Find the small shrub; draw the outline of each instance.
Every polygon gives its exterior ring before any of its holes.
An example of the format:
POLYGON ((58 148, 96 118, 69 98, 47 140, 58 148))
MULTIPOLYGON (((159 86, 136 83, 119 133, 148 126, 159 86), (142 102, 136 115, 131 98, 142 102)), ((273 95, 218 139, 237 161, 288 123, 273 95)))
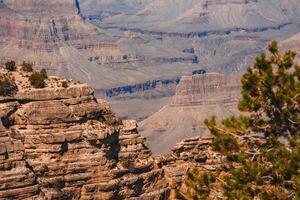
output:
POLYGON ((47 71, 45 69, 43 69, 39 72, 43 75, 44 79, 46 79, 48 78, 47 71))
POLYGON ((45 81, 46 77, 44 76, 46 75, 41 72, 34 72, 29 78, 30 84, 35 88, 44 88, 46 86, 45 81))
POLYGON ((10 71, 16 71, 16 65, 15 61, 10 60, 12 61, 7 61, 5 64, 5 68, 10 71))
POLYGON ((28 62, 23 62, 21 70, 27 72, 33 72, 33 64, 28 62))
POLYGON ((17 87, 14 81, 10 79, 9 78, 4 76, 0 76, 0 95, 3 96, 10 96, 14 95, 17 91, 17 87))
POLYGON ((63 88, 68 88, 68 83, 66 81, 62 81, 62 83, 61 83, 63 88))

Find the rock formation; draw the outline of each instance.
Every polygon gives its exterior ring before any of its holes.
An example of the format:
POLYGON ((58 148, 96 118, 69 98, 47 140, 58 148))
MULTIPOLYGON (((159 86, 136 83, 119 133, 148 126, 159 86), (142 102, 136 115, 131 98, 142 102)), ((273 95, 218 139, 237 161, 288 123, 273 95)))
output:
POLYGON ((171 103, 162 108, 161 110, 140 123, 140 133, 147 138, 147 143, 150 149, 156 154, 166 153, 178 142, 185 138, 202 135, 203 136, 207 135, 206 127, 204 124, 204 120, 213 116, 226 117, 238 114, 237 105, 240 95, 240 76, 229 76, 211 73, 211 74, 187 76, 184 76, 181 81, 176 90, 176 94, 173 98, 171 103))
MULTIPOLYGON (((234 73, 242 71, 252 63, 254 56, 261 52, 268 42, 273 39, 282 40, 299 31, 299 9, 298 0, 282 0, 270 3, 265 1, 217 1, 213 0, 207 1, 190 0, 186 2, 170 0, 81 0, 67 0, 63 1, 53 0, 44 1, 40 0, 3 0, 0 6, 0 64, 12 59, 20 63, 24 60, 33 62, 35 67, 47 68, 48 73, 85 82, 102 92, 97 98, 110 98, 114 101, 112 105, 118 107, 126 105, 122 117, 137 117, 142 120, 157 111, 165 102, 164 98, 170 94, 169 86, 164 86, 159 99, 156 94, 157 89, 141 92, 137 95, 133 94, 128 100, 120 99, 123 95, 113 98, 105 96, 106 92, 127 86, 133 86, 158 80, 168 80, 188 74, 207 65, 210 72, 234 73), (135 108, 136 101, 147 102, 144 107, 150 108, 148 113, 140 112, 133 115, 135 108)), ((176 90, 172 89, 173 95, 176 90)))
POLYGON ((21 71, 18 67, 17 72, 9 72, 1 68, 1 74, 7 74, 18 85, 18 92, 11 96, 1 96, 0 101, 1 112, 0 149, 0 199, 30 199, 34 198, 41 199, 159 199, 163 196, 168 194, 168 186, 164 179, 162 169, 156 167, 150 152, 144 144, 144 138, 137 133, 137 125, 135 121, 128 120, 121 122, 111 111, 108 103, 103 100, 98 101, 94 98, 92 89, 86 85, 73 81, 64 80, 57 77, 49 77, 46 82, 47 87, 42 89, 33 89, 27 80, 30 73, 21 71), (67 86, 62 86, 62 82, 67 82, 67 86))
POLYGON ((26 0, 22 1, 14 0, 6 0, 0 2, 0 24, 1 28, 0 33, 0 64, 10 59, 16 60, 19 64, 23 61, 32 61, 35 67, 45 68, 52 74, 58 75, 78 80, 92 84, 95 87, 102 88, 109 87, 115 84, 121 83, 120 77, 109 77, 104 74, 114 74, 110 69, 102 69, 101 64, 127 62, 138 59, 136 55, 126 50, 125 52, 113 41, 111 36, 104 31, 86 22, 76 13, 77 1, 71 0, 62 1, 54 0, 46 1, 26 0), (97 78, 94 74, 98 74, 97 78))
POLYGON ((128 28, 147 31, 171 33, 170 35, 178 33, 192 33, 193 36, 206 36, 209 34, 218 34, 218 30, 224 30, 232 32, 243 30, 248 31, 264 31, 264 29, 271 29, 280 26, 284 26, 292 23, 296 23, 300 18, 299 12, 300 8, 297 0, 281 0, 270 2, 266 1, 248 0, 188 0, 184 2, 179 0, 154 0, 134 12, 120 12, 118 16, 109 17, 104 19, 104 24, 113 24, 122 27, 125 23, 128 28))
MULTIPOLYGON (((218 170, 223 169, 229 163, 226 157, 212 150, 213 137, 201 137, 197 136, 199 137, 187 138, 180 142, 175 145, 172 149, 170 153, 163 156, 158 157, 156 161, 157 161, 158 165, 164 170, 166 179, 168 180, 170 186, 180 186, 177 190, 186 192, 185 179, 189 170, 197 169, 200 172, 215 172, 218 170)), ((241 144, 245 143, 255 145, 259 144, 263 144, 266 142, 264 138, 260 136, 256 135, 245 135, 240 138, 241 144)), ((213 191, 209 199, 223 199, 224 197, 216 191, 213 191)), ((169 199, 176 199, 176 190, 171 190, 169 199)))
MULTIPOLYGON (((212 136, 187 138, 175 145, 167 155, 156 157, 152 157, 150 150, 145 146, 145 138, 140 135, 137 130, 137 123, 133 120, 121 120, 113 114, 108 103, 104 100, 96 100, 90 87, 84 84, 52 76, 48 77, 45 88, 39 89, 32 88, 28 80, 32 72, 26 72, 18 67, 16 72, 10 72, 0 68, 0 75, 9 79, 16 84, 17 88, 13 88, 14 92, 4 96, 0 96, 0 188, 0 199, 128 199, 132 200, 145 199, 149 200, 166 199, 176 199, 175 185, 180 186, 179 190, 184 190, 184 181, 187 171, 195 167, 203 171, 214 171, 226 162, 225 158, 212 150, 211 144, 213 140, 212 136)), ((240 86, 236 81, 237 77, 229 77, 218 74, 186 76, 177 89, 177 97, 173 97, 174 108, 188 106, 184 96, 188 97, 192 89, 194 94, 207 93, 208 100, 203 102, 214 106, 222 101, 225 108, 227 104, 235 103, 235 96, 240 86), (232 88, 231 92, 227 93, 222 92, 222 89, 232 88), (200 80, 204 81, 203 88, 199 87, 200 80), (209 95, 213 91, 218 91, 215 96, 209 95)), ((261 138, 256 135, 248 135, 242 137, 242 142, 261 142, 261 138)), ((190 106, 200 106, 199 102, 190 97, 190 106)))

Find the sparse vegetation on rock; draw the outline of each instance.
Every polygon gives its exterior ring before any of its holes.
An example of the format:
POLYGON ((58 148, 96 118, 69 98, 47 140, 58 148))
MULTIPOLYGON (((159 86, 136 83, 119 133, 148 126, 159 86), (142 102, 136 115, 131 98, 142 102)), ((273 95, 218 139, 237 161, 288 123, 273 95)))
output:
POLYGON ((14 81, 8 77, 4 75, 0 75, 0 95, 3 96, 11 96, 17 92, 17 87, 14 81))
POLYGON ((47 72, 45 69, 41 69, 40 73, 42 74, 45 79, 49 78, 48 77, 47 72))
POLYGON ((45 81, 48 77, 47 74, 45 70, 41 70, 40 72, 37 71, 32 73, 32 74, 29 78, 30 84, 35 88, 44 88, 46 85, 45 81))
POLYGON ((29 62, 25 62, 25 60, 22 64, 22 66, 21 70, 27 72, 33 72, 33 64, 29 62))
POLYGON ((214 197, 225 199, 300 199, 300 81, 300 67, 293 62, 296 54, 292 51, 288 51, 281 55, 276 42, 272 42, 269 47, 270 56, 263 55, 257 56, 255 65, 247 71, 242 80, 242 99, 239 105, 239 109, 248 113, 247 115, 239 117, 234 117, 223 120, 222 125, 217 124, 215 118, 206 121, 205 123, 214 137, 212 144, 213 150, 225 157, 227 161, 222 164, 219 169, 209 174, 199 172, 198 169, 190 170, 185 179, 185 183, 177 188, 177 196, 181 199, 210 199, 214 197), (260 140, 253 142, 246 138, 252 136, 263 135, 260 140))
POLYGON ((68 88, 68 82, 66 81, 62 81, 61 84, 63 88, 68 88))
MULTIPOLYGON (((0 199, 50 199, 95 199, 99 198, 104 200, 115 199, 160 199, 168 190, 161 169, 157 169, 149 151, 144 144, 145 139, 138 134, 136 121, 131 120, 121 121, 111 110, 108 102, 104 100, 97 100, 93 95, 93 90, 85 84, 78 84, 74 87, 74 81, 62 79, 58 77, 48 77, 46 87, 38 90, 32 89, 27 76, 23 76, 23 71, 10 72, 1 68, 0 73, 15 80, 20 91, 12 98, 1 98, 0 127, 0 199), (67 89, 60 87, 64 80, 71 86, 67 89), (17 177, 11 175, 17 173, 17 177)), ((44 86, 45 73, 39 72, 33 72, 30 78, 32 83, 36 87, 44 86)), ((5 85, 4 89, 9 88, 5 85)))
POLYGON ((16 65, 15 61, 11 60, 12 61, 7 61, 5 64, 5 68, 10 71, 16 71, 16 65))

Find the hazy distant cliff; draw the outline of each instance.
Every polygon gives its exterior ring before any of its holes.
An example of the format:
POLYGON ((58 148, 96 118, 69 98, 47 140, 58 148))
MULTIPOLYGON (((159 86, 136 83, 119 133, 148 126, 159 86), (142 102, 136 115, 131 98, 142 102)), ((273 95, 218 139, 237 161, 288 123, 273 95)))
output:
POLYGON ((229 76, 211 73, 213 74, 209 74, 188 76, 183 77, 176 89, 176 95, 173 97, 172 102, 164 107, 159 111, 140 123, 140 133, 147 138, 147 143, 151 150, 156 154, 166 153, 178 142, 185 138, 197 136, 205 136, 207 133, 206 128, 204 124, 204 120, 213 116, 224 117, 233 115, 238 113, 237 105, 240 95, 241 84, 240 83, 240 76, 229 76))

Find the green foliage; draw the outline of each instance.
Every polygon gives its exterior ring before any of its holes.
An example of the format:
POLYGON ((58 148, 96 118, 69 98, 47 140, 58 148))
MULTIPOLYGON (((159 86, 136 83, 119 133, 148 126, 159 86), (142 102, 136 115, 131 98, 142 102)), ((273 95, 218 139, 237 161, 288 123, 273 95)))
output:
POLYGON ((17 87, 14 81, 10 79, 10 78, 3 75, 0 75, 0 95, 3 96, 10 96, 14 95, 17 91, 17 87))
POLYGON ((249 68, 247 72, 242 79, 243 88, 242 89, 242 94, 243 98, 238 107, 243 111, 247 111, 252 113, 249 119, 252 125, 252 130, 259 132, 263 132, 266 134, 272 134, 277 136, 284 135, 294 135, 300 127, 299 119, 300 85, 299 81, 300 73, 300 66, 293 63, 296 53, 288 51, 281 55, 276 42, 272 42, 269 46, 270 55, 268 58, 264 54, 257 57, 256 62, 253 68, 249 68))
POLYGON ((194 168, 194 169, 188 171, 187 176, 185 180, 185 182, 189 190, 186 195, 182 194, 177 188, 176 193, 177 199, 192 199, 196 200, 201 199, 207 199, 210 193, 210 189, 216 181, 215 176, 213 173, 209 172, 201 172, 198 170, 194 168))
MULTIPOLYGON (((219 181, 221 187, 217 188, 212 186, 208 187, 198 183, 202 175, 192 174, 194 175, 187 174, 187 179, 184 184, 188 186, 190 192, 195 196, 202 194, 195 185, 199 185, 209 189, 208 194, 216 190, 220 192, 224 199, 279 199, 300 199, 300 84, 300 67, 293 62, 296 54, 292 51, 288 51, 281 55, 276 42, 272 42, 269 46, 269 57, 264 54, 257 57, 254 66, 248 69, 242 79, 242 99, 239 104, 239 110, 247 112, 246 116, 235 117, 224 119, 221 125, 217 125, 215 117, 210 120, 205 121, 208 128, 214 137, 212 144, 213 150, 227 157, 226 167, 222 168, 225 175, 221 176, 220 173, 214 173, 212 179, 219 181), (259 142, 251 140, 249 135, 263 135, 259 142)), ((206 196, 201 199, 209 198, 206 196)))
POLYGON ((41 69, 40 73, 43 75, 44 79, 47 79, 48 77, 46 69, 41 69))
MULTIPOLYGON (((227 155, 232 152, 237 152, 239 151, 239 147, 238 143, 236 139, 233 135, 228 132, 224 134, 222 130, 220 128, 216 127, 216 120, 214 116, 210 121, 206 120, 205 119, 205 123, 209 129, 210 129, 212 134, 216 137, 215 138, 212 143, 212 147, 214 151, 222 152, 222 154, 227 155)), ((225 121, 222 122, 226 124, 229 126, 231 126, 231 121, 229 120, 227 120, 225 121)))
POLYGON ((27 72, 33 72, 33 64, 28 62, 23 61, 21 70, 27 72))
POLYGON ((12 61, 7 61, 5 64, 5 68, 10 71, 16 71, 16 65, 15 61, 11 60, 12 61))
POLYGON ((29 78, 29 80, 31 84, 34 88, 44 88, 46 85, 45 81, 47 78, 47 74, 45 72, 41 71, 42 72, 36 72, 32 73, 32 74, 29 78))

